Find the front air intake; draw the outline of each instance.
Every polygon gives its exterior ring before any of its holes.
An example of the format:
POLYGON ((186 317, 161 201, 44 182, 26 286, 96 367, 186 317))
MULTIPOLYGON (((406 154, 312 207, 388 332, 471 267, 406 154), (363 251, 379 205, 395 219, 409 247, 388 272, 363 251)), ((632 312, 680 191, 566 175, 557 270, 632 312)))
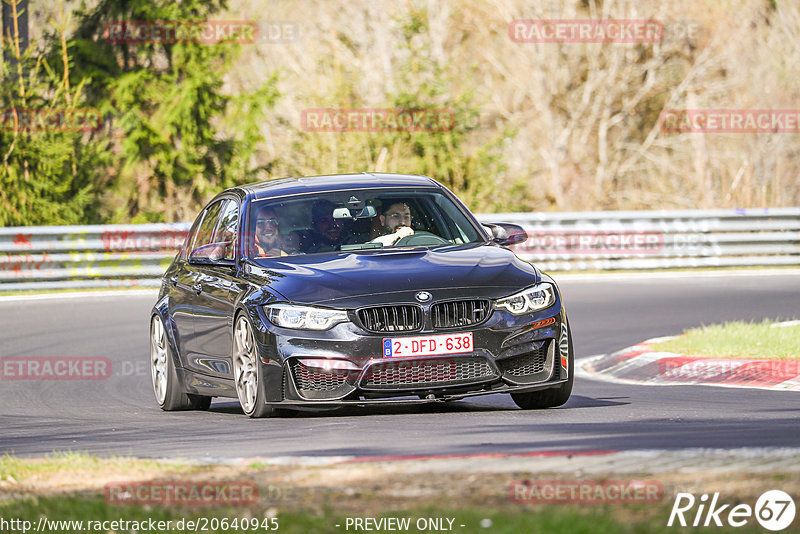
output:
POLYGON ((378 333, 411 332, 421 329, 422 325, 422 311, 418 306, 412 305, 395 305, 391 306, 384 306, 365 308, 358 310, 358 317, 365 329, 371 332, 378 333))
POLYGON ((457 328, 473 326, 482 322, 487 318, 491 309, 491 303, 487 300, 460 300, 458 301, 451 301, 434 304, 431 309, 431 315, 433 327, 438 329, 449 328, 457 328))

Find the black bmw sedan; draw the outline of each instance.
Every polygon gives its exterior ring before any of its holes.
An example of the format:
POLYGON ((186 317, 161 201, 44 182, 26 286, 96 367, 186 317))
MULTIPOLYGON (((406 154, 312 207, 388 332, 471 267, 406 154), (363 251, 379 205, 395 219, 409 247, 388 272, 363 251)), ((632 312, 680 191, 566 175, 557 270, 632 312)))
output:
POLYGON ((248 417, 265 417, 283 409, 322 408, 380 403, 446 402, 481 395, 507 393, 523 409, 555 407, 566 403, 572 391, 574 359, 570 328, 557 284, 533 265, 521 260, 507 247, 528 239, 524 229, 513 224, 480 224, 453 192, 427 176, 366 173, 274 180, 225 190, 212 200, 197 217, 182 248, 166 272, 150 318, 151 376, 156 399, 162 410, 208 409, 213 397, 237 398, 248 417))

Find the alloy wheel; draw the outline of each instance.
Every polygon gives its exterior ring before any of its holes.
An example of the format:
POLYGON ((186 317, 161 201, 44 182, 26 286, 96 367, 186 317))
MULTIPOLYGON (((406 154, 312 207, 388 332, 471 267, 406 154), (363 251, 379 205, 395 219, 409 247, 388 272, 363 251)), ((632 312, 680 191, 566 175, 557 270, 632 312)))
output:
POLYGON ((164 406, 167 393, 168 379, 168 369, 167 360, 168 356, 166 335, 163 323, 160 317, 154 316, 151 322, 150 364, 153 388, 157 401, 160 405, 164 406))
POLYGON ((234 359, 233 363, 234 369, 235 385, 238 397, 244 411, 248 414, 254 412, 258 394, 258 388, 257 357, 253 333, 249 323, 244 317, 240 317, 237 322, 234 334, 234 359))

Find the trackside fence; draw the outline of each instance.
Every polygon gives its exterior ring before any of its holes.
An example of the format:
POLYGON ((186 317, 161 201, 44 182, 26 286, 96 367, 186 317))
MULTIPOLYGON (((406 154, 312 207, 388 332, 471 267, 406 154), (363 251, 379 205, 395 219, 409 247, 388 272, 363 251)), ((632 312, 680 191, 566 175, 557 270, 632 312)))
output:
POLYGON ((520 257, 534 262, 545 271, 652 269, 707 267, 765 266, 800 265, 800 208, 766 208, 761 209, 580 212, 576 213, 490 214, 477 217, 483 222, 509 222, 519 224, 527 230, 529 237, 526 242, 515 247, 515 251, 520 257))
MULTIPOLYGON (((521 258, 534 262, 546 271, 657 269, 696 267, 773 266, 800 265, 800 207, 738 210, 624 211, 563 213, 511 213, 478 215, 480 222, 506 222, 520 224, 530 234, 527 241, 512 248, 521 258)), ((186 223, 168 224, 68 226, 0 228, 0 291, 103 287, 159 287, 161 276, 182 244, 190 225, 186 223)))
POLYGON ((0 291, 14 290, 107 287, 158 287, 162 275, 183 243, 191 224, 171 224, 16 227, 0 228, 0 291))

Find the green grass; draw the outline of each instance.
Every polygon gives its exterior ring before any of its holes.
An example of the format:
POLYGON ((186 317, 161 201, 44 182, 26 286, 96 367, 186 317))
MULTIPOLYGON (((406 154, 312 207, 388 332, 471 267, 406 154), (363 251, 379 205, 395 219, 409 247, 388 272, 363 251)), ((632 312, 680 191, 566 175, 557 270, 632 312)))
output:
POLYGON ((0 480, 6 480, 10 477, 18 483, 34 476, 68 472, 80 472, 86 474, 107 472, 111 469, 122 470, 134 470, 167 469, 171 471, 180 471, 189 469, 189 466, 174 464, 164 465, 155 461, 123 457, 99 458, 80 452, 55 452, 43 458, 31 459, 23 459, 7 453, 0 457, 0 480))
MULTIPOLYGON (((434 532, 434 530, 417 530, 416 521, 421 518, 445 518, 454 519, 452 532, 467 533, 511 534, 541 532, 579 534, 642 534, 673 533, 682 528, 666 526, 672 504, 671 501, 653 505, 557 505, 529 507, 505 505, 502 509, 474 508, 444 508, 422 507, 382 512, 379 517, 410 518, 410 527, 406 532, 434 532)), ((85 497, 71 496, 60 498, 42 498, 0 503, 0 516, 30 521, 34 530, 40 517, 58 521, 113 521, 117 520, 145 522, 149 520, 173 522, 165 531, 171 533, 196 532, 187 528, 176 528, 178 521, 205 518, 207 533, 256 531, 218 527, 210 519, 258 518, 260 522, 268 516, 277 518, 279 533, 338 533, 355 531, 352 525, 346 530, 346 518, 365 517, 365 514, 344 514, 333 509, 318 511, 281 511, 273 508, 246 509, 223 508, 185 509, 159 507, 111 506, 98 496, 85 497)), ((735 529, 736 532, 764 532, 752 518, 744 527, 735 529)), ((71 532, 51 525, 48 533, 71 532)), ((148 528, 143 525, 137 530, 144 533, 148 528)), ((797 531, 795 527, 783 532, 797 531)), ((734 530, 723 528, 717 532, 734 530)), ((117 532, 133 531, 129 528, 117 532)), ((261 529, 256 532, 274 531, 261 529)))
MULTIPOLYGON (((477 501, 465 492, 463 498, 450 494, 412 504, 400 504, 376 496, 369 483, 353 494, 334 487, 327 491, 318 486, 294 486, 274 497, 261 483, 258 503, 241 506, 207 506, 121 505, 106 501, 102 491, 85 489, 65 494, 33 497, 0 491, 0 520, 18 520, 15 525, 0 526, 0 532, 36 531, 40 518, 58 522, 83 521, 83 525, 44 524, 42 532, 116 532, 120 534, 155 532, 169 533, 274 532, 274 523, 263 522, 265 518, 277 518, 279 533, 325 533, 366 532, 347 525, 346 518, 385 517, 410 518, 411 526, 406 532, 441 532, 433 530, 418 530, 415 525, 418 518, 454 518, 452 532, 465 533, 515 534, 525 532, 537 532, 580 534, 664 534, 697 529, 666 526, 673 503, 672 491, 666 491, 663 502, 652 504, 519 504, 509 501, 504 483, 486 494, 488 498, 477 501), (229 523, 237 519, 257 520, 260 528, 222 527, 223 518, 229 523), (149 527, 151 521, 172 522, 168 525, 149 527), (188 520, 200 521, 203 527, 187 525, 188 520), (111 521, 127 521, 126 525, 111 526, 111 521), (31 522, 20 526, 19 520, 31 522)), ((0 458, 0 473, 5 477, 41 479, 55 473, 88 477, 115 469, 168 466, 175 470, 197 468, 129 458, 96 458, 83 453, 67 452, 40 459, 20 459, 7 455, 0 458)), ((743 533, 764 532, 752 518, 745 527, 734 529, 728 527, 705 529, 710 531, 743 533)), ((792 474, 778 474, 769 485, 786 488, 793 485, 792 474)), ((784 532, 798 532, 798 521, 784 532)), ((741 501, 753 505, 755 498, 743 497, 741 501)))
POLYGON ((657 351, 673 352, 690 356, 784 360, 795 360, 800 358, 800 325, 775 328, 770 328, 775 321, 765 320, 761 322, 745 322, 741 321, 729 322, 719 325, 712 325, 686 330, 683 335, 671 340, 653 345, 652 348, 657 351))

